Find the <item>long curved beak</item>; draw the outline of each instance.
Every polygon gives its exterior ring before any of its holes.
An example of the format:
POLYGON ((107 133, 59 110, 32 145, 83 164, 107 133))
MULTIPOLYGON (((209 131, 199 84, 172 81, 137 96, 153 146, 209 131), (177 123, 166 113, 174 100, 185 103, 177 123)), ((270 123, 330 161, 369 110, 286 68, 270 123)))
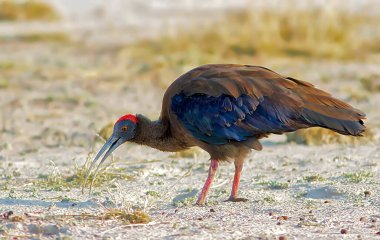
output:
POLYGON ((82 188, 82 194, 84 191, 84 189, 91 172, 91 171, 95 164, 100 158, 107 149, 109 150, 105 153, 105 154, 95 170, 94 175, 91 182, 89 193, 91 193, 92 187, 95 179, 99 170, 99 168, 111 153, 119 146, 123 143, 125 142, 122 138, 114 136, 114 133, 107 141, 103 146, 96 156, 94 160, 91 163, 89 168, 86 173, 84 182, 82 188))

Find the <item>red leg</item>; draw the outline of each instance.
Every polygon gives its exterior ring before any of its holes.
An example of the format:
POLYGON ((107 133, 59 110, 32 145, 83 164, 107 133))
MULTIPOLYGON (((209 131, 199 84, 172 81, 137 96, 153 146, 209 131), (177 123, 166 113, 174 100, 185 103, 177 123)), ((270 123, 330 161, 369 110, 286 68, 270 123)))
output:
POLYGON ((240 178, 243 166, 243 162, 239 161, 235 161, 235 173, 234 177, 233 184, 230 197, 230 198, 227 200, 236 202, 241 201, 247 201, 247 199, 242 198, 238 198, 238 191, 240 180, 240 178))
POLYGON ((197 203, 199 205, 203 205, 208 192, 215 175, 219 164, 217 160, 212 159, 210 165, 209 169, 208 176, 205 183, 201 193, 198 198, 197 203))

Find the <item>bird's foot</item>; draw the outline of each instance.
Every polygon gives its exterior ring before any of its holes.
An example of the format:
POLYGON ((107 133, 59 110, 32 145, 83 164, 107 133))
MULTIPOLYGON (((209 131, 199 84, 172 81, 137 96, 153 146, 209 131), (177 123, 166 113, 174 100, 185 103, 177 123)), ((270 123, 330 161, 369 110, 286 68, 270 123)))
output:
POLYGON ((228 197, 230 198, 225 201, 226 202, 245 202, 250 201, 248 199, 244 198, 232 197, 228 197))
POLYGON ((205 202, 206 204, 205 197, 205 196, 201 194, 198 198, 195 204, 195 205, 200 206, 205 206, 206 205, 205 202))
POLYGON ((205 196, 201 194, 198 198, 195 204, 197 206, 205 206, 206 205, 205 196))

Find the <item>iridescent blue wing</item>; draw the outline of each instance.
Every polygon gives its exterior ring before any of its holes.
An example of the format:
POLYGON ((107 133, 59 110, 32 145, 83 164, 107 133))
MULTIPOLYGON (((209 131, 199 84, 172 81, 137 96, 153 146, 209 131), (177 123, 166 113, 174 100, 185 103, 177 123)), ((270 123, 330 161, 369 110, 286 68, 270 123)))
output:
POLYGON ((256 137, 262 134, 275 133, 279 133, 297 130, 294 126, 298 126, 294 121, 299 114, 294 109, 279 104, 270 97, 261 97, 257 100, 247 95, 243 95, 237 98, 224 94, 218 97, 215 97, 204 94, 196 94, 188 96, 182 93, 174 96, 172 100, 172 110, 177 116, 179 120, 194 137, 210 144, 225 144, 232 141, 242 142, 252 137, 256 137))

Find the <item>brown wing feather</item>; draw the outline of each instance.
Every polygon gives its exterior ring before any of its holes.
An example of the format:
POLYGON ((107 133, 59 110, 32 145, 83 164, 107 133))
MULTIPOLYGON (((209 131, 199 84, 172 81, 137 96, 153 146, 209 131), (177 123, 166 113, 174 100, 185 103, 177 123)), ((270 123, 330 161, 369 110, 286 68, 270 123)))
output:
POLYGON ((253 100, 252 104, 258 106, 261 97, 267 97, 270 101, 274 103, 274 107, 279 106, 285 107, 294 113, 297 118, 291 119, 285 119, 284 121, 296 128, 302 128, 316 126, 328 128, 343 134, 358 135, 364 131, 363 120, 365 116, 362 112, 339 100, 334 98, 328 93, 316 88, 311 84, 307 82, 288 77, 284 77, 267 68, 256 66, 229 64, 213 64, 198 67, 186 73, 173 82, 166 92, 164 97, 162 113, 161 117, 170 121, 176 121, 170 109, 171 103, 171 98, 175 95, 182 92, 189 96, 196 94, 205 94, 216 97, 225 94, 237 98, 243 94, 251 96, 253 100))

